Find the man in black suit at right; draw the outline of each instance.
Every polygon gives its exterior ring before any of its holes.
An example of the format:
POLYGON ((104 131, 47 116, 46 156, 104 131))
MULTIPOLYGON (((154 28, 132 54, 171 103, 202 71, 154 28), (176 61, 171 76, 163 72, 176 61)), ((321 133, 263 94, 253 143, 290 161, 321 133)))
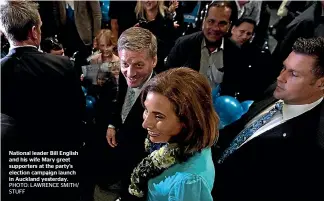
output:
POLYGON ((324 83, 324 37, 307 39, 299 38, 295 43, 292 51, 284 62, 284 66, 278 78, 276 87, 272 97, 252 106, 249 112, 240 120, 220 131, 220 138, 216 148, 214 157, 217 175, 215 180, 214 195, 216 200, 234 200, 238 201, 242 200, 323 200, 324 168, 324 103, 323 99, 324 83))
MULTIPOLYGON (((6 151, 9 158, 8 151, 78 151, 82 144, 81 133, 83 106, 83 94, 81 88, 80 81, 70 60, 66 57, 52 55, 44 53, 38 50, 41 39, 41 30, 42 22, 38 10, 38 4, 28 1, 8 1, 1 4, 1 14, 0 21, 2 30, 10 42, 10 50, 7 56, 1 59, 1 113, 11 117, 15 120, 15 138, 6 151)), ((76 188, 65 188, 64 193, 62 188, 30 188, 17 200, 57 200, 63 196, 72 201, 80 199, 76 188)), ((78 162, 73 155, 70 162, 74 165, 78 162)), ((76 181, 75 176, 69 177, 70 182, 76 181)), ((9 192, 4 192, 5 196, 9 192)))

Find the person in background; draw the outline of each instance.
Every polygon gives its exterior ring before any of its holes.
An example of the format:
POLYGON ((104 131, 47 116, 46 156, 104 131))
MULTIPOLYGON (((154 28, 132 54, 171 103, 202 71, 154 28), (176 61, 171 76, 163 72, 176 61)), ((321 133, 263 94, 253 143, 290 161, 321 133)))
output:
POLYGON ((117 39, 125 30, 133 26, 137 23, 136 16, 134 11, 136 6, 136 1, 111 1, 110 4, 110 8, 108 13, 111 20, 111 29, 115 38, 117 39))
MULTIPOLYGON (((158 58, 158 62, 157 66, 154 70, 158 73, 165 70, 164 65, 164 60, 169 53, 176 39, 176 29, 174 26, 173 19, 172 15, 169 10, 168 7, 164 6, 164 1, 137 1, 135 11, 138 22, 137 26, 150 30, 156 37, 158 42, 158 52, 157 54, 158 58)), ((176 8, 172 8, 173 3, 170 10, 172 11, 176 8)))
POLYGON ((58 5, 56 1, 36 1, 39 5, 39 11, 41 18, 43 22, 43 25, 41 29, 42 33, 42 38, 46 38, 55 36, 56 35, 60 35, 60 22, 59 16, 58 5))
MULTIPOLYGON (((145 144, 145 148, 150 151, 150 155, 143 159, 134 170, 130 178, 131 182, 129 189, 129 193, 135 197, 150 201, 167 201, 171 200, 184 201, 193 200, 212 201, 211 191, 214 183, 215 171, 211 153, 211 148, 218 138, 218 125, 219 119, 213 107, 211 95, 211 89, 206 78, 197 72, 191 69, 182 67, 168 70, 159 74, 150 80, 142 93, 142 103, 145 109, 143 116, 144 121, 142 125, 147 131, 148 135, 145 144), (163 146, 149 149, 157 143, 163 143, 163 146)), ((125 197, 120 200, 132 200, 131 198, 125 197)))
POLYGON ((63 44, 66 49, 66 56, 72 56, 77 50, 81 54, 86 58, 90 54, 93 40, 96 35, 97 35, 101 28, 101 20, 102 16, 99 1, 97 0, 95 1, 61 1, 57 2, 60 20, 61 31, 61 35, 63 44))
POLYGON ((279 73, 282 67, 282 62, 287 58, 290 53, 294 43, 299 37, 307 38, 318 37, 324 37, 324 0, 320 1, 314 1, 311 5, 286 25, 280 32, 276 37, 278 44, 273 54, 276 62, 278 61, 273 69, 274 73, 279 73))
MULTIPOLYGON (((16 135, 15 144, 12 151, 43 151, 45 152, 58 150, 63 151, 79 151, 83 144, 82 133, 82 123, 84 112, 84 99, 79 79, 72 62, 66 57, 43 53, 38 49, 41 42, 41 31, 42 21, 38 12, 38 5, 30 1, 6 1, 1 3, 0 8, 0 18, 1 30, 9 40, 10 48, 8 55, 1 59, 1 113, 7 115, 15 120, 16 135)), ((79 173, 76 175, 65 175, 71 183, 80 183, 80 188, 28 188, 23 195, 4 193, 8 198, 2 200, 31 200, 38 201, 42 200, 53 201, 65 199, 71 201, 79 201, 80 191, 82 185, 80 181, 81 172, 78 172, 80 167, 81 153, 77 156, 70 156, 70 161, 74 170, 79 173)))
POLYGON ((231 40, 235 42, 237 45, 241 46, 246 43, 249 43, 253 35, 256 25, 255 21, 251 19, 247 18, 242 18, 233 23, 233 26, 231 30, 231 40))
POLYGON ((232 200, 240 201, 253 200, 322 200, 323 196, 324 174, 324 103, 323 99, 324 83, 324 37, 307 39, 299 38, 295 43, 292 51, 284 62, 284 66, 278 77, 272 97, 263 100, 253 104, 249 112, 238 121, 220 131, 220 137, 213 153, 217 174, 215 179, 214 196, 215 200, 223 201, 232 200))
POLYGON ((112 73, 116 81, 116 82, 118 86, 118 82, 120 71, 120 65, 113 65, 111 69, 111 73, 112 73))
POLYGON ((254 68, 253 72, 246 70, 246 73, 252 73, 253 79, 249 79, 245 81, 247 87, 249 82, 254 90, 245 90, 245 96, 255 101, 263 99, 264 95, 264 91, 275 81, 275 77, 271 70, 273 67, 273 60, 272 56, 269 52, 262 49, 255 43, 253 41, 253 36, 255 32, 256 25, 255 21, 249 18, 242 18, 233 23, 233 26, 231 30, 231 34, 230 38, 236 45, 240 47, 241 62, 247 64, 248 69, 254 68), (268 76, 260 78, 258 80, 254 77, 263 73, 268 72, 268 76), (256 82, 258 83, 257 85, 253 84, 256 82))
POLYGON ((64 56, 64 50, 62 44, 60 43, 59 42, 56 37, 49 37, 42 40, 41 45, 41 50, 47 53, 64 56))
POLYGON ((97 47, 100 52, 99 54, 93 54, 95 55, 89 57, 88 59, 90 62, 90 64, 94 64, 111 63, 117 62, 119 61, 119 57, 114 54, 113 51, 113 50, 116 46, 116 41, 117 41, 114 37, 112 33, 109 29, 102 29, 95 38, 96 40, 97 47))

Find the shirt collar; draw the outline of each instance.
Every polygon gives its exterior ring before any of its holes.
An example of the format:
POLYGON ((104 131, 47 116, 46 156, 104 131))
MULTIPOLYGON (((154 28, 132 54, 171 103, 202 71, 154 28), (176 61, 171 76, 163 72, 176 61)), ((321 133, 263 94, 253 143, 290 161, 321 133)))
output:
MULTIPOLYGON (((215 48, 217 49, 211 53, 217 52, 221 50, 224 50, 224 37, 222 37, 222 42, 220 47, 219 48, 215 48)), ((202 46, 201 49, 206 48, 207 48, 206 45, 205 39, 206 41, 205 37, 202 42, 202 46)))
POLYGON ((33 45, 29 45, 17 46, 12 45, 10 48, 10 50, 23 47, 33 47, 39 50, 39 48, 37 48, 37 47, 33 45))
POLYGON ((286 121, 302 114, 312 109, 322 102, 323 98, 322 96, 320 99, 314 102, 309 104, 299 105, 292 105, 284 104, 283 107, 283 120, 286 121))
POLYGON ((135 94, 142 92, 141 91, 144 87, 149 81, 151 78, 153 74, 153 70, 150 75, 146 81, 144 82, 145 83, 140 86, 136 88, 132 88, 135 92, 135 94))

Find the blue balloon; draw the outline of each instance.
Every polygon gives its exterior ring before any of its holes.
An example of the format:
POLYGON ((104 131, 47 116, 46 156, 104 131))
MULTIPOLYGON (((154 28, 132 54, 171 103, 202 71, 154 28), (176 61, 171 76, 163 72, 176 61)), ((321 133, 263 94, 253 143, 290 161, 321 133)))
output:
POLYGON ((95 104, 96 100, 93 96, 86 96, 86 108, 89 109, 93 109, 95 104))
POLYGON ((241 118, 241 117, 244 113, 243 109, 239 101, 234 98, 235 97, 227 96, 220 96, 215 99, 214 100, 213 105, 214 103, 214 107, 220 119, 220 126, 219 124, 220 129, 232 123, 241 118))
POLYGON ((241 105, 243 110, 243 114, 244 114, 248 111, 250 107, 253 103, 255 101, 249 100, 242 102, 241 105))
POLYGON ((87 96, 87 89, 86 88, 82 86, 82 90, 84 94, 84 96, 87 96))
POLYGON ((218 97, 220 96, 220 92, 221 88, 220 90, 220 85, 218 85, 212 89, 212 99, 214 100, 218 97))

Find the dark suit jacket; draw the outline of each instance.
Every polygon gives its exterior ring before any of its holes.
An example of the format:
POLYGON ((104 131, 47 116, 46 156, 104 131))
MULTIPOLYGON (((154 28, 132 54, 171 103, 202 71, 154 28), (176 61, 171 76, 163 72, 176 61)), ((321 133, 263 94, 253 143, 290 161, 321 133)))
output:
POLYGON ((213 190, 215 200, 296 200, 300 199, 305 200, 323 200, 324 146, 324 101, 311 110, 288 121, 268 131, 246 143, 227 158, 222 165, 216 162, 223 150, 227 148, 233 139, 243 128, 246 123, 264 109, 276 101, 273 97, 254 105, 248 113, 240 120, 220 132, 220 138, 214 151, 214 158, 217 174, 215 180, 215 186, 213 190))
POLYGON ((128 114, 126 118, 124 123, 122 123, 121 115, 122 107, 124 103, 125 98, 128 86, 127 85, 126 80, 122 74, 120 74, 119 79, 119 91, 117 101, 117 105, 116 110, 112 118, 108 122, 116 127, 116 135, 118 146, 111 149, 111 156, 110 161, 115 164, 115 175, 119 177, 125 183, 126 191, 130 180, 130 176, 132 172, 135 167, 143 158, 147 156, 144 147, 144 142, 147 135, 147 130, 142 127, 143 120, 143 116, 144 108, 141 103, 141 96, 138 97, 128 114))
MULTIPOLYGON (((94 37, 96 37, 101 28, 101 20, 102 16, 99 1, 74 1, 74 14, 75 24, 80 37, 86 46, 87 45, 92 44, 94 37)), ((60 1, 58 2, 57 2, 59 10, 60 16, 60 21, 62 25, 66 25, 66 2, 64 1, 60 1)))
MULTIPOLYGON (((221 84, 221 95, 236 96, 239 101, 259 99, 265 89, 271 82, 264 83, 264 73, 269 71, 266 66, 257 65, 253 60, 245 58, 243 51, 227 38, 224 39, 224 51, 223 55, 224 67, 224 74, 223 81, 221 84)), ((200 68, 201 48, 201 44, 204 37, 202 31, 181 37, 177 40, 168 57, 166 65, 167 68, 186 66, 198 71, 200 68)), ((259 60, 254 58, 257 62, 259 60)))
POLYGON ((60 147, 68 147, 72 144, 79 144, 81 139, 80 129, 83 112, 82 110, 84 105, 83 94, 81 89, 80 80, 76 74, 72 62, 66 57, 56 56, 39 52, 35 47, 19 47, 11 50, 7 56, 1 60, 1 82, 2 86, 1 93, 1 105, 2 113, 12 117, 15 121, 20 134, 20 138, 21 142, 30 148, 48 148, 49 146, 60 147))
MULTIPOLYGON (((15 134, 6 138, 7 147, 2 150, 8 154, 8 151, 50 151, 55 150, 78 151, 81 146, 81 139, 82 114, 84 102, 79 78, 76 74, 72 63, 67 57, 57 56, 40 52, 34 47, 18 47, 11 50, 7 56, 1 60, 1 112, 11 117, 15 120, 15 134)), ((11 197, 3 200, 17 200, 21 201, 26 200, 60 200, 64 194, 65 199, 73 201, 79 198, 78 188, 27 188, 25 194, 21 195, 8 195, 11 197)), ((76 164, 79 162, 78 156, 71 156, 71 162, 78 173, 77 176, 81 174, 76 164)), ((78 177, 68 176, 69 182, 79 182, 78 177)))

